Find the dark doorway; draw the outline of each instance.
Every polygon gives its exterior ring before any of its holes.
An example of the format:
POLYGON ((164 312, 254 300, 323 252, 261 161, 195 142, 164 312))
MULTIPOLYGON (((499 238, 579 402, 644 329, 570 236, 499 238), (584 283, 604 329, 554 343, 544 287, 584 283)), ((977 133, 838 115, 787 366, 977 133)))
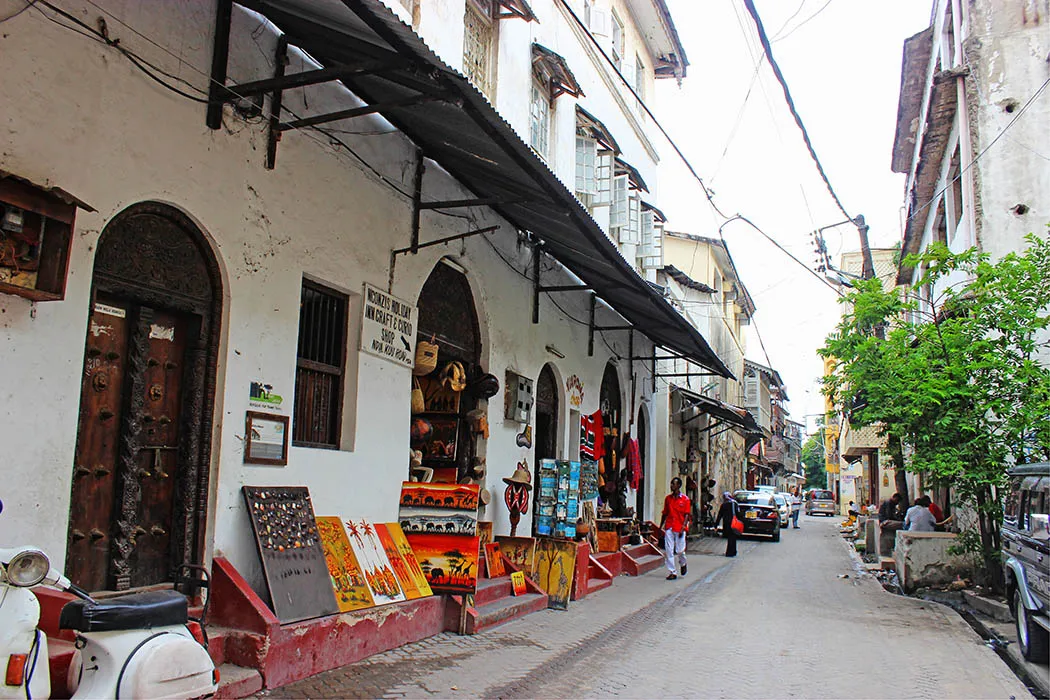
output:
POLYGON ((558 385, 553 371, 549 364, 544 366, 540 373, 536 386, 535 408, 536 412, 536 434, 535 459, 537 463, 542 459, 557 459, 557 439, 559 420, 558 385))
POLYGON ((73 469, 66 570, 73 582, 89 590, 123 590, 172 581, 177 565, 203 562, 203 534, 207 512, 210 444, 221 299, 221 284, 217 263, 200 230, 180 211, 160 203, 142 203, 123 211, 108 224, 101 236, 95 262, 82 383, 76 455, 73 469))
POLYGON ((642 474, 636 494, 636 515, 641 520, 645 520, 645 501, 647 465, 647 434, 648 428, 644 410, 639 409, 637 421, 637 436, 640 460, 642 468, 642 474))
POLYGON ((477 407, 477 399, 468 391, 452 392, 449 383, 442 382, 450 363, 460 363, 469 379, 480 375, 480 331, 469 280, 461 271, 442 261, 436 265, 424 284, 418 300, 419 314, 418 339, 438 344, 437 366, 430 374, 414 378, 422 388, 427 411, 412 416, 413 422, 421 421, 430 427, 433 439, 428 442, 413 439, 413 448, 424 450, 423 465, 434 469, 434 481, 455 482, 468 479, 476 449, 471 431, 466 419, 469 412, 477 407), (439 449, 433 447, 438 440, 445 444, 439 449), (454 446, 449 446, 448 436, 454 436, 454 446))
POLYGON ((625 471, 621 467, 621 392, 618 375, 615 367, 611 362, 606 365, 600 389, 599 399, 604 432, 605 450, 603 459, 605 467, 605 485, 600 493, 602 501, 611 508, 615 517, 625 517, 627 505, 626 498, 627 480, 625 471))

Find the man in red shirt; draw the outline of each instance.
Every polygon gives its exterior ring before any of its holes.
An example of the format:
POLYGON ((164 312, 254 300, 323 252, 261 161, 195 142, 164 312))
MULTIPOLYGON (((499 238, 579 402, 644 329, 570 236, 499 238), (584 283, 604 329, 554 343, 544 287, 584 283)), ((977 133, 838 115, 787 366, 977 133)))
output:
POLYGON ((691 515, 691 503, 689 498, 680 492, 682 484, 681 478, 675 477, 670 483, 672 493, 666 496, 661 519, 660 526, 664 531, 665 557, 666 565, 669 572, 666 580, 674 580, 678 578, 677 567, 680 563, 681 575, 685 576, 687 572, 687 566, 685 553, 686 541, 686 533, 689 526, 691 515))

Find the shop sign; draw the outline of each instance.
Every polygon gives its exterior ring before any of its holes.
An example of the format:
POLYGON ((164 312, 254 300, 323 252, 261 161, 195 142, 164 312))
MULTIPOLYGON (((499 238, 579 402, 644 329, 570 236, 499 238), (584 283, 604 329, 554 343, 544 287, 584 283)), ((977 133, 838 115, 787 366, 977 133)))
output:
POLYGON ((418 308, 369 284, 365 284, 361 339, 361 350, 408 368, 413 367, 415 360, 416 329, 418 317, 418 308))

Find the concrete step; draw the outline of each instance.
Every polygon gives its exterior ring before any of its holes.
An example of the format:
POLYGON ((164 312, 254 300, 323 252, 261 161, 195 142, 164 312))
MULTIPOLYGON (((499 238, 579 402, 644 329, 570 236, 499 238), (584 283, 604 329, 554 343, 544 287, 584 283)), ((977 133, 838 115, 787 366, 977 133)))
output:
POLYGON ((622 552, 619 551, 615 552, 607 552, 594 555, 595 560, 603 566, 610 574, 613 577, 619 576, 624 570, 624 561, 626 558, 622 552))
POLYGON ((662 556, 662 550, 648 542, 643 542, 642 544, 629 546, 623 550, 626 555, 634 559, 637 559, 644 556, 656 554, 662 556))
POLYGON ((507 576, 490 579, 478 579, 474 602, 476 608, 494 602, 512 595, 513 586, 509 575, 507 576))
POLYGON ((259 670, 228 664, 224 664, 219 667, 220 679, 218 689, 213 698, 242 698, 250 696, 263 689, 263 678, 259 670))
POLYGON ((467 634, 474 634, 533 612, 547 609, 547 595, 535 593, 528 593, 517 596, 512 596, 491 602, 480 607, 475 606, 476 616, 472 615, 467 622, 467 634))
POLYGON ((602 578, 597 578, 591 577, 588 582, 588 586, 587 595, 590 595, 611 586, 613 582, 612 579, 602 578))
POLYGON ((625 564, 625 569, 631 576, 638 576, 643 575, 658 568, 664 564, 664 556, 661 554, 648 554, 635 559, 630 557, 625 564))
POLYGON ((894 558, 890 557, 882 556, 880 559, 880 566, 883 571, 896 571, 896 563, 894 558))

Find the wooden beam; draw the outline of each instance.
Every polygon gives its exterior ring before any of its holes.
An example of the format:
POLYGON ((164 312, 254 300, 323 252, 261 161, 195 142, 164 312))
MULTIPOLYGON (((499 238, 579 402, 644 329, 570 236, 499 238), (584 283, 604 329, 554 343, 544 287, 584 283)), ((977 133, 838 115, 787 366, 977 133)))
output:
POLYGON ((445 96, 415 95, 399 100, 394 100, 389 102, 370 105, 318 115, 281 123, 278 127, 280 131, 293 130, 346 119, 378 113, 384 110, 411 106, 428 102, 445 100, 445 96))
POLYGON ((518 203, 526 200, 521 198, 487 197, 483 198, 466 199, 425 202, 420 202, 420 208, 425 210, 434 209, 459 208, 478 206, 489 206, 497 204, 503 204, 518 203))
MULTIPOLYGON (((270 105, 270 116, 268 122, 268 138, 265 168, 269 170, 274 170, 277 147, 281 135, 279 129, 283 95, 283 91, 279 88, 275 88, 271 94, 270 105)), ((275 80, 283 77, 287 62, 287 39, 283 34, 278 40, 275 57, 275 80)))
POLYGON ((211 68, 211 81, 209 85, 209 101, 206 114, 206 125, 213 130, 219 129, 222 124, 222 116, 223 104, 221 97, 224 93, 227 75, 233 0, 217 0, 215 25, 214 29, 212 63, 211 68))
MULTIPOLYGON (((379 73, 389 70, 397 70, 409 67, 410 63, 406 61, 394 62, 384 60, 366 61, 356 66, 338 65, 286 75, 232 85, 225 88, 227 94, 224 99, 237 99, 279 90, 294 89, 355 76, 379 73)), ((287 37, 283 34, 281 38, 287 44, 287 37)))

